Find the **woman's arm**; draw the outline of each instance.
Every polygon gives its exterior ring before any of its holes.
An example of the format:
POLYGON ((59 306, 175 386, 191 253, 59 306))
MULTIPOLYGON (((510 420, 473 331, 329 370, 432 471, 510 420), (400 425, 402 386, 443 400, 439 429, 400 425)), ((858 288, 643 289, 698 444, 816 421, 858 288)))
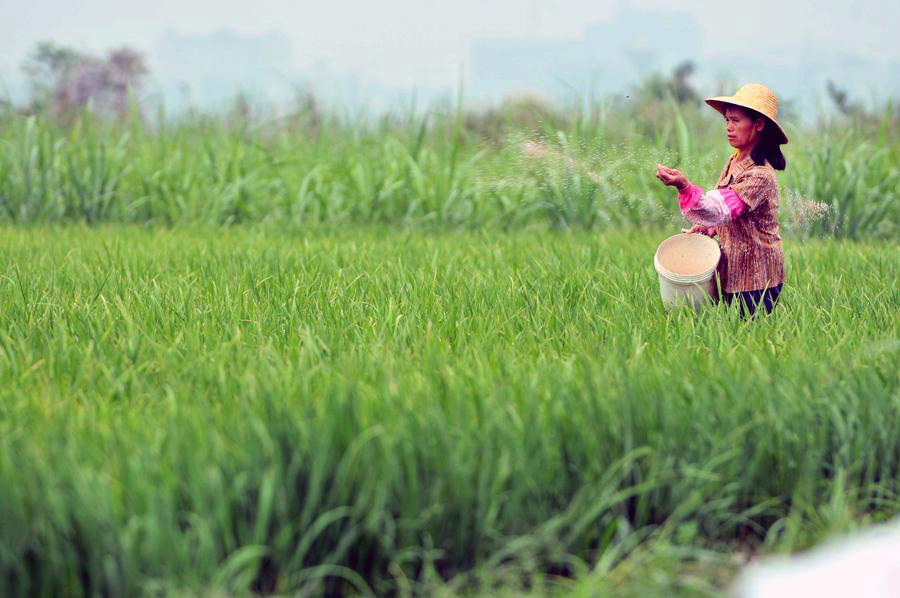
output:
POLYGON ((687 220, 693 223, 709 227, 715 227, 731 221, 741 216, 747 207, 734 190, 727 188, 717 189, 706 192, 694 185, 686 182, 679 189, 678 196, 680 211, 687 220))
POLYGON ((704 226, 713 227, 729 222, 754 209, 769 199, 773 189, 777 189, 777 184, 767 171, 753 168, 743 173, 727 187, 706 192, 688 182, 680 172, 660 165, 656 175, 664 184, 674 186, 678 190, 679 207, 685 218, 691 222, 704 226))

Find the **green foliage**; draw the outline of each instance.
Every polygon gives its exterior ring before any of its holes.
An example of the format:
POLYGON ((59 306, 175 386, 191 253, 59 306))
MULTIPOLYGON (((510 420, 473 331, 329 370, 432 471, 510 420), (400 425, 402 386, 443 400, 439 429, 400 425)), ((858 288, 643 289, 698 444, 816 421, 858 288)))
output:
MULTIPOLYGON (((734 563, 724 555, 764 545, 769 550, 794 550, 835 531, 897 513, 900 472, 900 383, 898 363, 900 249, 891 241, 786 243, 789 280, 775 315, 745 322, 727 309, 664 312, 650 258, 661 235, 449 232, 427 235, 390 228, 183 229, 8 227, 0 237, 6 267, 0 279, 0 576, 8 595, 245 595, 251 593, 536 593, 709 596, 724 584, 734 563)), ((92 165, 78 178, 97 220, 195 214, 196 220, 260 219, 261 188, 276 193, 285 182, 264 176, 265 152, 243 142, 216 145, 233 134, 211 129, 208 146, 186 153, 179 129, 160 131, 155 141, 132 144, 134 133, 100 136, 89 126, 75 130, 79 163, 92 165), (163 169, 137 202, 105 201, 107 189, 139 189, 132 176, 149 162, 163 169), (206 186, 231 190, 228 202, 199 200, 206 186)), ((416 197, 451 221, 462 213, 444 198, 476 168, 464 160, 449 174, 439 145, 413 150, 399 138, 377 143, 363 136, 358 142, 372 162, 342 166, 326 157, 315 174, 301 171, 308 215, 322 209, 330 218, 395 221, 416 197), (343 203, 319 196, 342 167, 343 203), (349 199, 352 188, 379 200, 362 204, 349 199)), ((17 139, 37 147, 22 221, 70 218, 48 189, 70 167, 51 130, 32 121, 17 139)))
MULTIPOLYGON (((7 112, 0 120, 4 135, 0 149, 0 218, 9 223, 102 222, 210 226, 252 223, 287 226, 377 223, 430 228, 652 228, 682 224, 672 189, 662 187, 653 175, 658 162, 678 168, 700 186, 712 185, 732 150, 723 139, 722 122, 712 110, 670 96, 610 99, 561 110, 532 99, 512 102, 482 114, 463 112, 458 105, 435 109, 427 115, 388 115, 375 122, 357 122, 326 114, 308 97, 292 115, 270 119, 240 107, 220 118, 196 114, 151 123, 133 111, 131 118, 107 122, 85 112, 68 124, 58 124, 44 113, 27 117, 7 112)), ((867 237, 897 239, 900 217, 897 167, 900 151, 892 110, 880 118, 791 130, 792 143, 784 147, 789 167, 780 175, 786 233, 857 239, 867 237)))

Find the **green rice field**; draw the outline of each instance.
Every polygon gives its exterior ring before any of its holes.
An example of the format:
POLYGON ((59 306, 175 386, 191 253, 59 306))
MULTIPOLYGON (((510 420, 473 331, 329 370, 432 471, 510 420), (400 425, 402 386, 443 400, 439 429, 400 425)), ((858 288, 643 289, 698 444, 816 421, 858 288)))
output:
POLYGON ((729 154, 719 119, 699 107, 646 98, 629 106, 606 99, 560 110, 534 101, 511 102, 481 113, 446 106, 358 121, 306 107, 289 114, 149 115, 136 112, 123 122, 83 112, 64 119, 0 111, 0 596, 544 596, 721 596, 746 562, 761 556, 802 551, 834 535, 892 518, 900 512, 900 145, 897 109, 800 126, 786 113, 788 169, 779 175, 787 281, 775 314, 748 321, 723 305, 695 312, 663 309, 652 260, 657 244, 683 227, 674 192, 652 177, 659 162, 678 168, 701 187, 713 184, 729 154))
POLYGON ((900 250, 895 242, 814 240, 787 243, 788 281, 776 314, 750 322, 721 307, 704 312, 664 311, 651 261, 660 233, 418 232, 379 227, 335 230, 151 229, 132 227, 35 226, 3 228, 0 333, 0 569, 8 595, 97 595, 392 594, 570 593, 576 595, 718 595, 740 562, 753 554, 803 549, 830 534, 886 518, 898 511, 900 392, 898 368, 900 250))

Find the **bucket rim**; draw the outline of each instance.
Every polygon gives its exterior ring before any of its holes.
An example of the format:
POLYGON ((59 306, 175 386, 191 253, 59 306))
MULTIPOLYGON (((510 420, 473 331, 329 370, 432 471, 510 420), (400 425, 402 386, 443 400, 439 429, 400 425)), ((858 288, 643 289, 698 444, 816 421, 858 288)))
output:
POLYGON ((721 258, 721 249, 718 243, 714 240, 706 236, 689 233, 679 233, 665 239, 658 245, 654 255, 654 265, 656 270, 659 275, 673 282, 680 283, 694 283, 703 282, 710 279, 716 270, 721 258), (664 244, 673 239, 681 237, 693 237, 699 236, 715 246, 716 252, 718 256, 713 265, 704 271, 694 275, 683 275, 672 272, 663 266, 659 260, 659 253, 664 244))

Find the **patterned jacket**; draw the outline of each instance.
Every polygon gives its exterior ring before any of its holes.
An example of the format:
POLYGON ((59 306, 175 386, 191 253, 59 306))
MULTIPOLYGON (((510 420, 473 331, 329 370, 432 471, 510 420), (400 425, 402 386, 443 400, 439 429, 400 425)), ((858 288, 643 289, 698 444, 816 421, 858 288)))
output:
POLYGON ((762 165, 756 165, 750 157, 736 162, 737 151, 727 162, 714 190, 704 193, 699 187, 689 184, 679 192, 679 205, 685 218, 697 224, 717 227, 723 257, 718 270, 723 292, 732 293, 771 288, 785 281, 784 259, 777 215, 780 199, 775 170, 767 161, 762 165))

